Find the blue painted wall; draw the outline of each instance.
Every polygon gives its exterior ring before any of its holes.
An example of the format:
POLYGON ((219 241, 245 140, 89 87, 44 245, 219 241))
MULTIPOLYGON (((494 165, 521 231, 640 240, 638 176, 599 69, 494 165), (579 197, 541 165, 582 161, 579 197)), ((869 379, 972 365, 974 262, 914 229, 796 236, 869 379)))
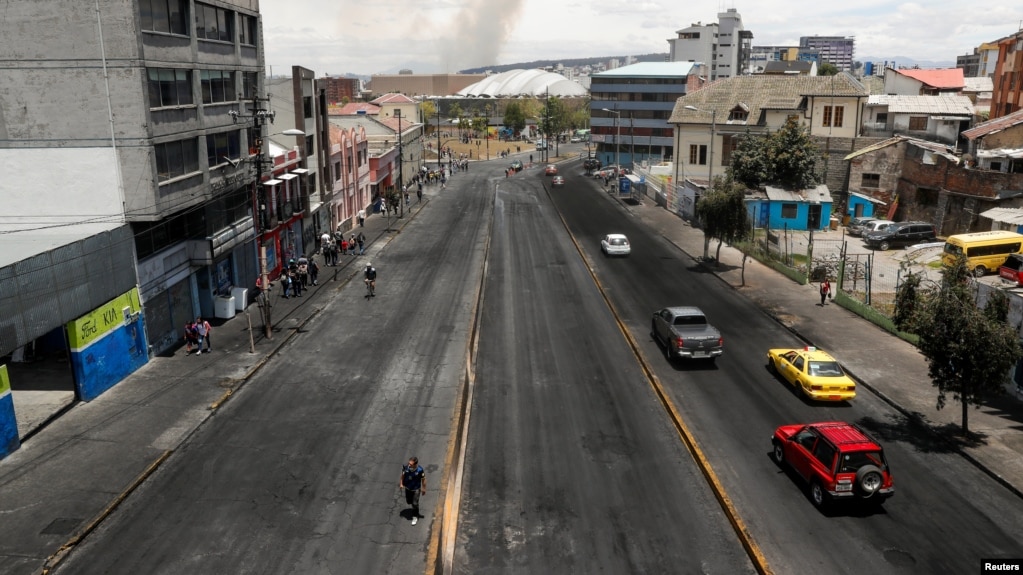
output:
POLYGON ((20 442, 13 402, 6 365, 0 365, 0 459, 2 459, 20 447, 20 442))
POLYGON ((91 401, 148 362, 147 344, 143 317, 140 313, 135 321, 112 330, 80 351, 72 351, 70 359, 74 374, 78 397, 85 401, 91 401))
POLYGON ((848 215, 851 217, 857 217, 856 212, 857 206, 862 206, 861 217, 874 217, 874 203, 868 201, 862 198, 856 197, 858 196, 849 195, 848 204, 848 215))
MULTIPOLYGON (((757 227, 765 227, 765 225, 771 229, 808 230, 808 223, 810 208, 810 204, 803 202, 792 202, 753 200, 746 202, 751 218, 755 219, 757 227), (782 210, 783 204, 792 204, 796 204, 796 213, 794 217, 788 218, 782 216, 782 210)), ((829 227, 833 204, 829 202, 820 204, 821 210, 820 225, 815 230, 823 230, 829 227)))

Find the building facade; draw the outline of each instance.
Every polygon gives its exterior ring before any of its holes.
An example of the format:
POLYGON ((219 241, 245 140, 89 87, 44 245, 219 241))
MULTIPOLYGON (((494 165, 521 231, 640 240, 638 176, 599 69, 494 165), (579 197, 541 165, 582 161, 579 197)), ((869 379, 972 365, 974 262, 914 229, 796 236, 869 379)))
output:
POLYGON ((1013 35, 997 41, 999 51, 993 79, 994 83, 990 113, 992 119, 1011 114, 1023 108, 1023 30, 1013 35))
POLYGON ((334 77, 328 76, 319 79, 319 82, 325 91, 328 106, 334 106, 341 105, 355 101, 361 97, 362 85, 360 78, 340 77, 334 77))
POLYGON ((706 64, 710 80, 738 76, 747 72, 751 56, 752 32, 745 30, 742 23, 741 15, 733 7, 719 14, 717 23, 703 24, 699 22, 676 32, 676 38, 668 39, 669 47, 668 61, 700 63, 706 64))
POLYGON ((802 36, 800 40, 800 47, 815 49, 819 51, 822 64, 829 63, 835 66, 841 71, 851 71, 853 67, 855 37, 825 36, 802 36))
POLYGON ((623 166, 645 161, 655 163, 674 156, 673 129, 668 122, 677 99, 702 85, 700 77, 701 66, 690 62, 644 62, 595 74, 591 78, 590 116, 591 120, 591 141, 595 143, 598 156, 605 165, 620 162, 623 166))

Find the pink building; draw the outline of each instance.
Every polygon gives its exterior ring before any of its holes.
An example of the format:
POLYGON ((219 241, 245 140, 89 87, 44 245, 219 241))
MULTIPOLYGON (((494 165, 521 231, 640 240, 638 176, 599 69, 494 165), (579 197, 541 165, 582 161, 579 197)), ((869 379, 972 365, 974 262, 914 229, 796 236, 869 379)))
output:
POLYGON ((329 126, 330 146, 329 151, 330 172, 334 179, 332 185, 333 194, 330 203, 332 229, 346 231, 357 225, 356 218, 360 210, 368 209, 371 201, 371 170, 368 144, 365 129, 361 127, 353 127, 347 130, 332 123, 329 126))

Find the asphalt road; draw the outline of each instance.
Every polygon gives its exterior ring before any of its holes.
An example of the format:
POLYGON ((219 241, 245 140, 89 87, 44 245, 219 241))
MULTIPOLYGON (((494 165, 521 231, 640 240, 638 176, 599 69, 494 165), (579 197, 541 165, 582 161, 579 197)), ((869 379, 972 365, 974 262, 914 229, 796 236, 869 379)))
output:
POLYGON ((491 196, 475 192, 477 175, 471 172, 436 197, 373 261, 379 271, 377 297, 368 300, 359 280, 322 302, 326 307, 128 500, 61 565, 57 573, 234 574, 423 573, 438 500, 438 469, 444 462, 460 379, 464 373, 468 334, 490 218, 491 196), (428 489, 422 501, 423 519, 413 528, 398 486, 401 465, 415 453, 427 471, 428 489))
POLYGON ((775 573, 977 573, 984 557, 1023 557, 1023 502, 961 458, 913 427, 900 414, 862 388, 856 400, 844 405, 813 405, 767 371, 765 357, 767 348, 805 345, 749 301, 629 216, 628 209, 599 191, 593 180, 582 177, 579 164, 560 170, 567 175, 567 187, 552 194, 626 325, 642 346, 643 353, 675 401, 775 573), (882 509, 840 507, 824 514, 811 505, 800 481, 771 462, 769 437, 780 424, 826 420, 858 421, 883 441, 894 475, 898 492, 882 509), (650 314, 661 306, 698 304, 724 333, 726 353, 715 364, 668 364, 659 345, 649 336, 650 314), (612 231, 629 235, 634 252, 629 258, 607 259, 599 254, 599 237, 612 231))
POLYGON ((670 423, 542 187, 551 181, 534 168, 497 183, 493 231, 484 286, 475 387, 454 565, 456 573, 753 573, 753 568, 707 484, 670 423))

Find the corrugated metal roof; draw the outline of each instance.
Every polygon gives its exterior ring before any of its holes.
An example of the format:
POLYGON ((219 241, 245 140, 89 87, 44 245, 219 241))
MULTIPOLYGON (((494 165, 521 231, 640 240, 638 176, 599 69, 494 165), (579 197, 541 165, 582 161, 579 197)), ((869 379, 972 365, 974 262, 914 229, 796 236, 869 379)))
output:
POLYGON ((826 185, 822 184, 813 188, 809 188, 802 190, 788 190, 783 188, 770 186, 764 186, 768 198, 772 201, 809 202, 826 203, 830 203, 833 201, 829 190, 826 185))
POLYGON ((883 201, 878 199, 862 193, 854 192, 850 191, 849 193, 851 196, 855 196, 876 204, 887 205, 887 203, 883 201))
POLYGON ((717 80, 678 99, 668 123, 675 124, 689 123, 700 124, 710 124, 710 119, 707 112, 714 110, 720 123, 724 123, 733 107, 740 103, 748 107, 749 114, 747 122, 729 122, 735 124, 755 124, 760 121, 761 109, 798 110, 806 96, 867 97, 869 93, 857 80, 847 73, 843 72, 833 76, 817 76, 759 75, 734 77, 717 80), (688 110, 685 106, 694 106, 699 110, 688 110))
POLYGON ((846 161, 850 160, 861 155, 865 154, 893 145, 906 140, 908 138, 897 135, 880 142, 856 150, 844 157, 846 161))
POLYGON ((968 97, 960 95, 938 95, 934 96, 922 95, 870 95, 867 101, 867 106, 888 106, 888 113, 915 113, 932 115, 973 117, 973 104, 968 97))
POLYGON ((845 160, 850 160, 858 156, 868 153, 893 145, 903 142, 907 142, 909 144, 943 156, 954 162, 958 162, 958 156, 956 156, 952 147, 941 143, 928 141, 901 135, 895 135, 895 136, 874 144, 858 149, 844 157, 845 160))
POLYGON ((1017 125, 1023 123, 1023 109, 1012 113, 980 124, 968 130, 961 132, 963 136, 971 140, 1004 130, 1017 125))
POLYGON ((898 69, 896 72, 905 76, 913 78, 929 86, 936 88, 963 88, 965 84, 962 68, 947 68, 945 69, 898 69))
POLYGON ((990 209, 980 213, 980 216, 990 219, 997 222, 1018 225, 1023 225, 1023 209, 1017 208, 1006 208, 1001 207, 990 209))
POLYGON ((699 63, 678 61, 680 62, 642 62, 597 73, 591 75, 591 77, 611 78, 620 77, 687 77, 699 63))
POLYGON ((993 79, 987 76, 981 77, 972 77, 964 78, 964 92, 993 92, 993 79))

